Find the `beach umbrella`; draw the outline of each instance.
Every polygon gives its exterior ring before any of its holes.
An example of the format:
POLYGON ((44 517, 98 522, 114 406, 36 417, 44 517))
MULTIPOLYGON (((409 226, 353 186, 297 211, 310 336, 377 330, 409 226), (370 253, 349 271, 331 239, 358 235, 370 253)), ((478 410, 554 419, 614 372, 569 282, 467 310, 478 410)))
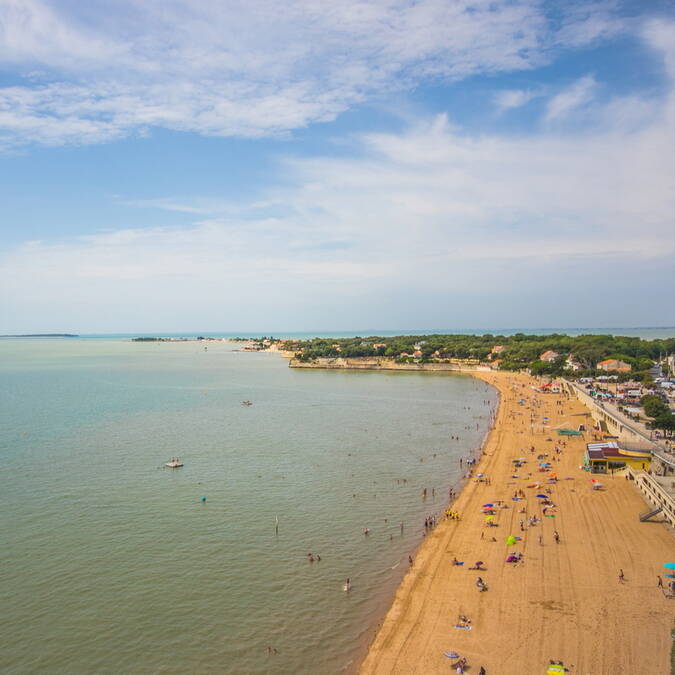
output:
POLYGON ((670 578, 675 578, 675 574, 666 574, 663 576, 670 578))
POLYGON ((508 536, 506 540, 506 545, 508 546, 515 545, 516 541, 516 537, 512 536, 508 536))
POLYGON ((548 497, 548 495, 544 494, 537 494, 536 497, 539 498, 547 499, 548 497))
POLYGON ((664 565, 663 566, 668 569, 675 569, 675 563, 664 563, 664 565))
POLYGON ((555 477, 558 475, 554 472, 551 472, 547 474, 549 477, 555 477))
POLYGON ((493 508, 495 504, 489 503, 483 505, 483 508, 493 508))
POLYGON ((480 473, 476 474, 476 477, 483 477, 484 475, 483 473, 480 473))
POLYGON ((484 518, 485 522, 488 522, 494 519, 494 515, 489 515, 484 518))

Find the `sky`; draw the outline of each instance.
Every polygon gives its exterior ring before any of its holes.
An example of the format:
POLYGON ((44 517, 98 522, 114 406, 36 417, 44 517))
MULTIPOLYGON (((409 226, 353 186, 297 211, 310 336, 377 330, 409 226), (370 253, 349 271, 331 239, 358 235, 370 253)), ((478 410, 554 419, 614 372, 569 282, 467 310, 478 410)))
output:
POLYGON ((0 333, 55 332, 307 331, 432 328, 675 326, 675 6, 668 1, 574 0, 290 0, 227 0, 217 3, 194 0, 0 0, 0 333))

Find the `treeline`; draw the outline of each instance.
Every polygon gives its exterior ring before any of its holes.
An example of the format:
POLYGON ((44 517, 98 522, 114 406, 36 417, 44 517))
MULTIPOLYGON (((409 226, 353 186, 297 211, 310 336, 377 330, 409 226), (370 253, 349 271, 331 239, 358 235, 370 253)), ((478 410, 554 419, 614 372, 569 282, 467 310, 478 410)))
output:
POLYGON ((537 335, 519 333, 509 336, 488 334, 480 335, 447 335, 443 334, 387 337, 377 336, 346 338, 321 338, 286 343, 285 348, 298 353, 301 360, 312 360, 319 357, 358 357, 387 356, 402 360, 413 358, 422 362, 452 359, 468 359, 480 361, 499 361, 499 368, 511 370, 530 368, 536 374, 558 375, 567 372, 567 360, 570 355, 581 366, 576 375, 595 375, 597 363, 612 357, 631 364, 632 372, 621 374, 622 379, 645 377, 654 362, 664 355, 675 352, 675 338, 650 340, 632 337, 605 335, 590 335, 570 336, 563 334, 537 335), (557 353, 558 357, 551 363, 540 361, 540 354, 549 350, 557 353), (496 347, 504 348, 493 352, 496 347))

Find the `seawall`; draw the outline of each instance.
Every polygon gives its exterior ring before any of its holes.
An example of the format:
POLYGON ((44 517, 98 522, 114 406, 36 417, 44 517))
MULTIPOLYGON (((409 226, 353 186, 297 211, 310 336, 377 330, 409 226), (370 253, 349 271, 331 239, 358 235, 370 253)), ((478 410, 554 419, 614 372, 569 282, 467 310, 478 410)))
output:
POLYGON ((323 369, 385 370, 406 371, 455 372, 491 371, 489 367, 476 364, 457 362, 435 363, 401 363, 390 357, 320 357, 310 361, 305 362, 293 357, 289 362, 289 367, 294 368, 323 369))

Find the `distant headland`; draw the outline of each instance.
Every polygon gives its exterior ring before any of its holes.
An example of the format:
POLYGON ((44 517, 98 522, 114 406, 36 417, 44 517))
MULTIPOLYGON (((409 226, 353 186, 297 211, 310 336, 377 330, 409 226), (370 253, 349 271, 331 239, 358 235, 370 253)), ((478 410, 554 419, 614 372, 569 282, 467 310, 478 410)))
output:
POLYGON ((48 334, 27 334, 5 335, 0 335, 0 338, 76 338, 80 336, 76 334, 68 334, 50 333, 48 334))

